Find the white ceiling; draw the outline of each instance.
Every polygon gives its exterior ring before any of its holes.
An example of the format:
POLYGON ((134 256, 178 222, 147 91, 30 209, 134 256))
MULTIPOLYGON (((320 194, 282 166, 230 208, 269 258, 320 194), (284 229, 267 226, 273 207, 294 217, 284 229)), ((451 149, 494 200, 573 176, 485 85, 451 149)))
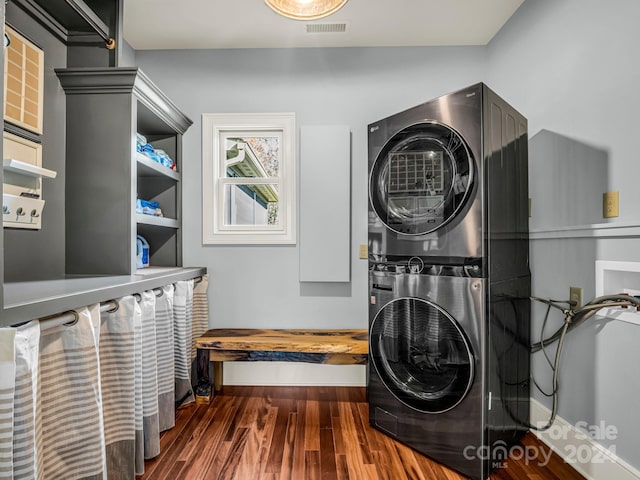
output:
POLYGON ((124 2, 124 37, 135 50, 162 49, 257 48, 324 47, 371 46, 486 45, 525 0, 350 0, 343 8, 333 15, 314 22, 295 21, 277 15, 260 0, 129 0, 124 2), (346 33, 307 33, 307 23, 319 24, 346 24, 346 33))

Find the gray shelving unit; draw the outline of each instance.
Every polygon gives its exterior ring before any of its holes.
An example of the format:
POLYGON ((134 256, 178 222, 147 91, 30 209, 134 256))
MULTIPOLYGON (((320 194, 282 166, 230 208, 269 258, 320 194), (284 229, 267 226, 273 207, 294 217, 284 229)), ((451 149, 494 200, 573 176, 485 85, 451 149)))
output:
POLYGON ((66 260, 67 274, 99 274, 117 275, 130 274, 136 271, 135 237, 138 232, 150 243, 150 264, 156 266, 182 266, 181 195, 182 135, 192 123, 138 68, 74 68, 55 70, 67 97, 66 260), (135 139, 138 132, 144 135, 152 145, 165 151, 178 164, 175 172, 136 152, 135 139), (158 202, 164 214, 163 218, 135 213, 135 202, 137 197, 158 202), (103 245, 98 256, 94 250, 97 244, 103 245))
MULTIPOLYGON (((44 49, 46 71, 56 70, 59 76, 44 75, 44 134, 40 136, 5 121, 3 129, 42 145, 43 167, 58 171, 58 177, 47 184, 44 196, 47 202, 41 230, 30 231, 5 228, 0 235, 0 326, 9 326, 103 301, 204 275, 207 268, 182 268, 181 193, 182 135, 192 123, 139 69, 118 67, 123 56, 122 21, 122 0, 13 0, 7 4, 0 4, 0 19, 44 49), (143 133, 155 147, 165 150, 177 163, 177 171, 172 171, 135 152, 135 132, 143 133), (135 233, 143 234, 151 244, 151 268, 135 271, 135 233), (135 198, 139 197, 160 202, 165 218, 135 215, 135 198), (115 40, 115 49, 105 49, 105 36, 115 40)), ((5 172, 0 168, 0 183, 5 172)))

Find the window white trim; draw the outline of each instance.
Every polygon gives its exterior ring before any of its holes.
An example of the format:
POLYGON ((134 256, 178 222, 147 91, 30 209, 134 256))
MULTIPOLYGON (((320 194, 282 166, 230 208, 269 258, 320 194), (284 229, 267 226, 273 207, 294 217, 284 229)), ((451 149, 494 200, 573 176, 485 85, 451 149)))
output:
POLYGON ((274 113, 224 114, 206 113, 202 115, 203 189, 203 244, 296 244, 296 180, 295 113, 274 113), (222 160, 226 160, 226 147, 224 139, 230 135, 256 136, 262 134, 275 134, 281 138, 281 154, 278 177, 254 178, 234 178, 226 177, 226 169, 222 160), (277 185, 279 198, 278 215, 279 224, 275 225, 225 225, 225 185, 248 185, 265 184, 277 185))

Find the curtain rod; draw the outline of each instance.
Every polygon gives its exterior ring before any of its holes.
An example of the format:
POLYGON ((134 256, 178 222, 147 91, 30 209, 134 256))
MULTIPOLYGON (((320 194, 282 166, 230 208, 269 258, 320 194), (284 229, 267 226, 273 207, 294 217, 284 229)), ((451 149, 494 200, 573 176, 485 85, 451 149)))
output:
MULTIPOLYGON (((40 325, 41 330, 45 330, 66 324, 75 324, 78 320, 78 314, 74 310, 39 318, 40 322, 46 322, 40 325)), ((105 302, 100 303, 100 312, 104 313, 108 312, 113 313, 119 308, 119 304, 117 300, 110 300, 105 302)), ((164 291, 160 288, 156 288, 152 290, 156 293, 156 297, 161 297, 164 291)), ((194 278, 194 284, 200 283, 202 280, 202 276, 194 278)), ((134 293, 133 295, 139 303, 141 299, 140 293, 134 293)))
MULTIPOLYGON (((63 313, 40 318, 41 325, 40 327, 41 331, 56 327, 62 325, 74 325, 78 320, 78 314, 74 311, 68 311, 63 313)), ((115 312, 119 307, 117 300, 111 300, 109 301, 100 303, 100 313, 111 312, 115 312)))

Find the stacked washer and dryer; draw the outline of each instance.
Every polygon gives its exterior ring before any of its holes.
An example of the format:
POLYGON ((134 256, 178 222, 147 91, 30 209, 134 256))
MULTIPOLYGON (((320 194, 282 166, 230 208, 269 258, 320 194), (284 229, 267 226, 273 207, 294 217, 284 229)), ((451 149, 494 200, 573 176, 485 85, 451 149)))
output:
POLYGON ((431 458, 474 479, 483 479, 505 459, 509 448, 525 434, 529 420, 530 275, 528 257, 527 120, 482 83, 433 100, 369 125, 369 290, 370 360, 368 370, 368 394, 371 425, 431 458))

